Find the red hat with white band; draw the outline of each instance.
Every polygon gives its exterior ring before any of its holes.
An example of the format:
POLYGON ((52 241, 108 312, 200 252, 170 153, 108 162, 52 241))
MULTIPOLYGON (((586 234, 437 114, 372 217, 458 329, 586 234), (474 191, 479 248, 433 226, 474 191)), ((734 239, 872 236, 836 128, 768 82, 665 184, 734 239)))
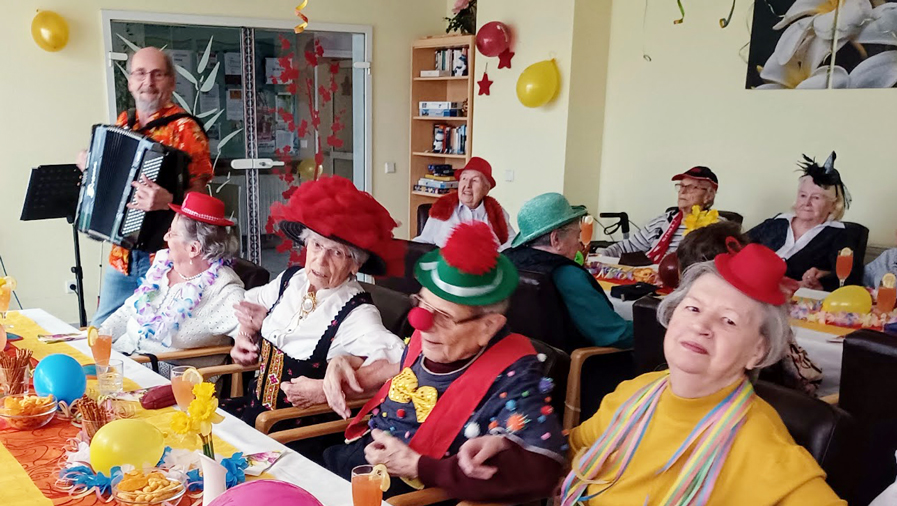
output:
POLYGON ((213 225, 222 226, 233 226, 234 222, 224 218, 225 206, 221 200, 201 192, 188 192, 185 197, 182 205, 169 204, 170 208, 179 214, 197 221, 213 225))

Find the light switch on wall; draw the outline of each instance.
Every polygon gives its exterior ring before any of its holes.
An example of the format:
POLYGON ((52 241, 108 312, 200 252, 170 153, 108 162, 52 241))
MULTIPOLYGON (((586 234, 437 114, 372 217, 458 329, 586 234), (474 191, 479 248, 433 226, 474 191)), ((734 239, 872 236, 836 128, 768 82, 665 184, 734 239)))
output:
POLYGON ((304 139, 300 139, 300 147, 301 149, 305 149, 308 148, 308 140, 304 139))
POLYGON ((514 175, 515 175, 513 170, 506 170, 505 173, 505 181, 510 182, 514 181, 514 175))
POLYGON ((396 169, 395 162, 385 162, 385 173, 389 174, 391 173, 395 173, 396 169))

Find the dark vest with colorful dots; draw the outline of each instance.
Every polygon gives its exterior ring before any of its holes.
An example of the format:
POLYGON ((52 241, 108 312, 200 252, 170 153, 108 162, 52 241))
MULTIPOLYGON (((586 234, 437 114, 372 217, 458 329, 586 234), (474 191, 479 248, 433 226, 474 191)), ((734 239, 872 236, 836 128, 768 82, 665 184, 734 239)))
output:
POLYGON ((417 452, 435 458, 455 454, 466 440, 489 434, 504 434, 525 448, 562 460, 564 441, 560 425, 549 403, 553 383, 542 375, 542 365, 528 339, 502 329, 482 352, 459 370, 443 374, 434 373, 427 368, 420 350, 420 335, 416 331, 403 357, 403 369, 363 409, 346 431, 347 440, 352 440, 362 436, 369 429, 381 429, 400 439, 417 452), (361 420, 366 412, 372 415, 366 426, 361 420))

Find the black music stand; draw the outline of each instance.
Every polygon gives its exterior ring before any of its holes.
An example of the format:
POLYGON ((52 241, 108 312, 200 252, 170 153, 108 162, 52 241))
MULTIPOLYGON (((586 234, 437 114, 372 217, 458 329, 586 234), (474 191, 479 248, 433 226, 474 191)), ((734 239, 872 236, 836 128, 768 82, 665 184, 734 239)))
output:
POLYGON ((87 326, 83 286, 83 272, 81 264, 79 238, 75 218, 79 197, 82 174, 75 164, 61 164, 59 165, 42 165, 32 170, 21 216, 22 221, 64 218, 72 225, 75 259, 75 266, 70 269, 75 275, 76 287, 75 291, 78 298, 80 327, 87 326))

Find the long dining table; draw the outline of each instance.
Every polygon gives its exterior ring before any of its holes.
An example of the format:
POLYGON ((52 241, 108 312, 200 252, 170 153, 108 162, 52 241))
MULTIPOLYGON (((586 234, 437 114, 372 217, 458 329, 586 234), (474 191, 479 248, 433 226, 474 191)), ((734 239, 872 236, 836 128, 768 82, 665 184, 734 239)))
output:
MULTIPOLYGON (((81 505, 105 504, 93 494, 78 499, 52 486, 58 474, 60 459, 65 460, 64 442, 79 432, 69 421, 57 417, 45 427, 31 431, 16 431, 10 428, 0 429, 0 503, 4 506, 81 505)), ((213 433, 216 438, 215 448, 219 455, 229 457, 234 450, 249 454, 268 451, 284 452, 279 460, 260 477, 292 483, 310 492, 325 506, 352 506, 352 500, 350 483, 229 414, 219 409, 225 420, 214 426, 213 433)), ((92 362, 90 350, 85 340, 48 344, 37 339, 37 334, 58 334, 75 333, 77 329, 41 309, 28 309, 20 311, 10 311, 6 321, 8 332, 22 336, 22 340, 12 341, 9 345, 33 351, 35 359, 39 360, 50 354, 61 353, 72 356, 83 364, 92 362)), ((124 364, 125 390, 169 384, 169 380, 114 350, 111 358, 122 360, 124 364)), ((142 414, 152 423, 164 425, 173 408, 142 414)), ((180 504, 190 504, 185 500, 180 504)))

